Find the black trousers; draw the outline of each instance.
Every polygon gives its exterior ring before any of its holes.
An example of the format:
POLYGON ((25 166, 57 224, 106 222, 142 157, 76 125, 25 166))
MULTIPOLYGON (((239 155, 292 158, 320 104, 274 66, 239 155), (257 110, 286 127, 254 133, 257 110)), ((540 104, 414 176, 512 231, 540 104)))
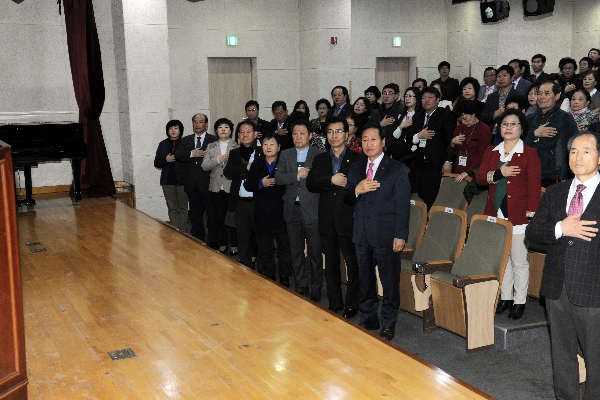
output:
POLYGON ((280 277, 288 277, 292 274, 291 255, 289 239, 287 233, 279 233, 275 234, 269 233, 256 233, 256 238, 258 246, 258 262, 261 266, 260 273, 272 280, 276 280, 276 269, 280 277), (276 264, 274 255, 275 249, 274 242, 277 241, 277 252, 278 264, 276 264))
POLYGON ((220 247, 224 246, 228 246, 228 242, 233 247, 238 247, 238 244, 236 228, 232 228, 225 225, 225 220, 227 212, 229 197, 230 194, 222 190, 218 192, 211 192, 211 195, 215 217, 215 222, 217 238, 217 242, 220 247))
POLYGON ((325 256, 325 273, 327 294, 329 306, 340 308, 344 307, 341 287, 340 250, 344 258, 346 265, 348 278, 345 305, 345 309, 354 309, 358 308, 360 300, 359 275, 359 269, 356 256, 356 249, 351 237, 338 235, 334 227, 332 227, 327 235, 321 237, 323 241, 323 248, 325 256))
POLYGON ((254 200, 246 200, 239 198, 236 203, 235 214, 237 237, 237 241, 239 252, 239 262, 250 268, 254 268, 252 261, 252 257, 257 257, 258 252, 258 248, 255 235, 252 229, 254 222, 254 200))
POLYGON ((210 192, 202 192, 196 188, 194 190, 188 193, 188 197, 190 209, 190 217, 192 226, 191 231, 191 235, 202 241, 206 242, 206 233, 203 220, 204 213, 206 212, 207 216, 208 240, 209 245, 217 243, 217 239, 216 230, 214 210, 210 192))
POLYGON ((425 166, 420 165, 411 170, 409 174, 409 179, 412 192, 417 192, 419 196, 427 206, 428 211, 435 201, 439 191, 441 182, 442 173, 441 168, 438 171, 431 166, 425 164, 425 166))

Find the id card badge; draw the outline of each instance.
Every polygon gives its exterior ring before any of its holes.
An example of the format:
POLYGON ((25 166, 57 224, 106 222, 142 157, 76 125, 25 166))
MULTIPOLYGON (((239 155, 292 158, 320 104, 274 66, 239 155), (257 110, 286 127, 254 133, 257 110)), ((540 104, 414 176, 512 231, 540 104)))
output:
POLYGON ((427 139, 420 139, 419 142, 419 147, 421 148, 425 148, 427 143, 427 139))
POLYGON ((467 162, 467 157, 465 156, 459 156, 458 161, 458 165, 461 166, 465 166, 466 168, 467 162))

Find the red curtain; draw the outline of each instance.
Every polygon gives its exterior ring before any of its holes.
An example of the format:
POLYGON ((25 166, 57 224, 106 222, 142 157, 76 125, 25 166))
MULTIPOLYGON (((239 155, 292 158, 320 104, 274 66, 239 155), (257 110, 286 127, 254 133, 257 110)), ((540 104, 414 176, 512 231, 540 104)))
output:
POLYGON ((68 50, 75 96, 79 109, 79 122, 84 124, 84 137, 88 150, 87 159, 83 160, 81 170, 81 184, 82 192, 89 197, 105 197, 115 193, 115 187, 99 120, 105 100, 105 90, 103 76, 100 45, 94 15, 92 0, 63 0, 65 16, 68 50))

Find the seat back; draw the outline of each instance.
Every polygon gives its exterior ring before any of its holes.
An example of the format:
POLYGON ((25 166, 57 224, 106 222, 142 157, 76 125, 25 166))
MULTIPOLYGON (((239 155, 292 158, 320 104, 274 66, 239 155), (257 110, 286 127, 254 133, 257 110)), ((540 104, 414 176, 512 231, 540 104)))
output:
POLYGON ((427 211, 426 206, 423 202, 411 200, 410 205, 409 234, 405 246, 406 248, 415 249, 419 246, 425 231, 425 228, 427 224, 427 211))
POLYGON ((461 253, 465 242, 467 220, 465 211, 437 206, 433 206, 430 211, 426 231, 420 244, 415 251, 412 260, 414 262, 422 262, 432 260, 448 260, 452 261, 456 260, 461 253))
POLYGON ((510 252, 512 240, 512 224, 505 220, 498 218, 481 215, 475 215, 471 221, 468 238, 464 248, 461 254, 456 261, 451 271, 452 274, 458 276, 468 276, 492 274, 496 276, 501 283, 510 252))
POLYGON ((464 195, 464 190, 467 183, 472 178, 468 177, 457 183, 456 180, 457 174, 444 174, 442 177, 440 188, 437 196, 432 206, 440 206, 454 208, 460 210, 466 210, 468 204, 464 195))
POLYGON ((480 214, 484 214, 485 207, 487 200, 488 190, 484 190, 480 194, 473 196, 471 202, 466 209, 468 221, 470 221, 474 215, 480 214))

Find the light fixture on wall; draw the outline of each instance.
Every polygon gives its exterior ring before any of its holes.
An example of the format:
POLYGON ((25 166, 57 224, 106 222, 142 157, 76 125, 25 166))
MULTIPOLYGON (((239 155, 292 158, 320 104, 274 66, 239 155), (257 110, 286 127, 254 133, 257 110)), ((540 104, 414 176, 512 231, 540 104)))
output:
POLYGON ((237 36, 232 35, 228 35, 230 36, 227 36, 227 46, 237 46, 238 42, 238 40, 237 36))
POLYGON ((402 43, 401 38, 402 37, 393 37, 393 46, 396 47, 400 47, 402 43))
POLYGON ((523 0, 523 7, 525 16, 532 16, 541 15, 554 12, 555 0, 523 0))
POLYGON ((481 11, 481 17, 483 23, 497 22, 509 17, 510 7, 508 0, 497 0, 493 1, 484 1, 480 3, 481 11))

